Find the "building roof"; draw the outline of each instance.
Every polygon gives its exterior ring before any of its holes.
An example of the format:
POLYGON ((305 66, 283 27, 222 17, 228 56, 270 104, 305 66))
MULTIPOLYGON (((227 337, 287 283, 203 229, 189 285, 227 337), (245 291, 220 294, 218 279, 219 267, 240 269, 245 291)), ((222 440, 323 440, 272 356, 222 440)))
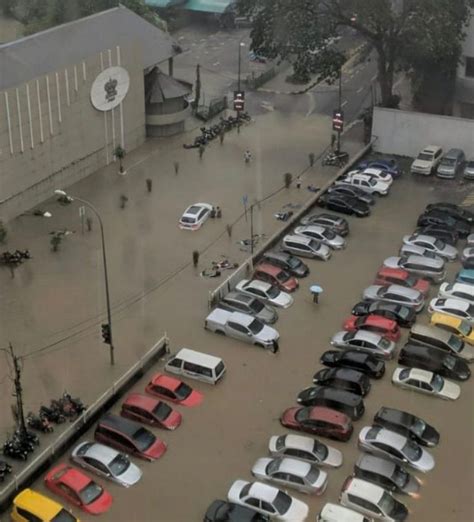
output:
POLYGON ((145 77, 145 99, 147 103, 161 103, 165 100, 182 97, 187 95, 193 90, 187 87, 181 82, 163 73, 158 67, 154 67, 145 77))
POLYGON ((96 14, 54 27, 26 37, 0 45, 0 91, 16 86, 40 76, 77 63, 106 49, 112 49, 119 45, 127 45, 131 42, 139 42, 142 46, 143 52, 142 57, 144 69, 164 61, 180 53, 181 49, 171 36, 153 25, 123 6, 119 6, 96 14))
POLYGON ((234 2, 234 0, 188 0, 184 7, 185 10, 204 12, 221 14, 225 12, 234 2))

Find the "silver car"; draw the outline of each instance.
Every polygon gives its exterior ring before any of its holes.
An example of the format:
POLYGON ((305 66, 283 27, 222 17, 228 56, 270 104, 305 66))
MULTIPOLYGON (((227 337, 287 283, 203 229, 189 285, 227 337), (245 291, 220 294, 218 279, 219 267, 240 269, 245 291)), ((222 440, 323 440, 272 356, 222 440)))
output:
POLYGON ((396 257, 395 256, 385 259, 383 265, 389 268, 400 268, 418 276, 429 279, 436 283, 442 282, 446 276, 445 264, 444 261, 440 261, 421 256, 411 255, 410 256, 396 257))
POLYGON ((121 453, 110 447, 98 443, 86 441, 78 445, 72 452, 71 459, 77 464, 86 470, 91 471, 100 476, 108 479, 120 485, 127 487, 131 486, 138 482, 143 474, 140 468, 130 461, 127 455, 121 453))
POLYGON ((346 245, 346 242, 343 237, 338 235, 334 231, 329 228, 318 225, 308 225, 306 226, 300 226, 295 228, 294 233, 298 235, 306 236, 316 240, 328 246, 333 249, 344 249, 346 245))
POLYGON ((474 286, 469 284, 461 283, 457 283, 451 284, 447 283, 443 283, 440 287, 439 292, 439 297, 450 298, 455 298, 460 299, 466 301, 471 304, 474 304, 474 286))
POLYGON ((403 243, 409 245, 413 245, 421 247, 436 254, 441 257, 449 261, 454 261, 458 256, 458 250, 453 246, 446 243, 440 239, 433 236, 418 234, 414 234, 410 235, 403 236, 403 243))
POLYGON ((237 311, 251 315, 252 315, 266 324, 272 324, 276 322, 278 318, 278 314, 274 308, 255 297, 239 292, 232 291, 225 295, 218 304, 219 308, 230 311, 237 311))
POLYGON ((474 264, 474 246, 471 245, 464 249, 461 256, 460 260, 462 264, 467 268, 471 268, 474 264), (466 267, 466 262, 470 266, 466 267))
POLYGON ((468 160, 465 166, 464 172, 463 174, 464 178, 469 179, 474 179, 474 159, 469 159, 471 160, 468 160))
POLYGON ((289 253, 299 256, 313 258, 318 258, 326 261, 330 259, 331 255, 331 249, 326 245, 321 242, 306 236, 294 234, 284 236, 282 243, 282 250, 289 253))
POLYGON ((366 426, 360 431, 358 444, 360 448, 370 453, 383 456, 403 465, 407 465, 422 472, 427 472, 433 469, 435 465, 434 457, 427 451, 410 439, 404 436, 379 426, 366 426))
POLYGON ((377 285, 372 285, 364 290, 363 295, 364 300, 374 301, 378 300, 403 305, 412 308, 418 313, 423 309, 425 302, 423 294, 416 290, 398 285, 391 285, 387 286, 377 285))
POLYGON ((274 482, 279 485, 293 488, 304 493, 320 495, 325 491, 328 481, 328 476, 326 472, 306 462, 290 458, 261 458, 257 460, 252 469, 252 474, 257 478, 261 480, 274 482))
POLYGON ((392 377, 392 383, 408 390, 435 396, 447 400, 455 400, 459 398, 461 391, 460 386, 453 382, 433 372, 417 368, 409 368, 397 367, 394 371, 392 377))
POLYGON ((328 213, 317 213, 315 214, 311 214, 304 217, 300 220, 300 225, 321 225, 333 230, 333 231, 342 236, 348 235, 349 231, 349 226, 347 220, 337 215, 328 213))
POLYGON ((420 256, 442 261, 442 258, 430 250, 416 245, 408 244, 403 243, 400 249, 399 253, 400 257, 406 257, 412 255, 420 256))
POLYGON ((469 302, 454 298, 438 298, 431 299, 428 309, 430 313, 440 312, 466 321, 473 325, 474 325, 474 305, 471 305, 469 302))
POLYGON ((341 331, 334 335, 331 340, 331 345, 340 348, 359 351, 371 354, 375 356, 387 359, 393 358, 395 347, 395 343, 378 334, 372 332, 361 330, 353 332, 341 331))

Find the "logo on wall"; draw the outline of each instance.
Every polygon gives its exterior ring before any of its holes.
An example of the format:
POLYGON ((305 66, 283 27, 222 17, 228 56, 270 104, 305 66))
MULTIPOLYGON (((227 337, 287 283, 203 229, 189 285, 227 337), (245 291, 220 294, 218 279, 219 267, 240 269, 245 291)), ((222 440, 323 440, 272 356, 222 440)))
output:
POLYGON ((91 103, 98 111, 108 111, 118 106, 123 100, 128 93, 130 82, 130 78, 127 70, 119 66, 114 66, 106 69, 99 74, 94 81, 91 88, 91 103))

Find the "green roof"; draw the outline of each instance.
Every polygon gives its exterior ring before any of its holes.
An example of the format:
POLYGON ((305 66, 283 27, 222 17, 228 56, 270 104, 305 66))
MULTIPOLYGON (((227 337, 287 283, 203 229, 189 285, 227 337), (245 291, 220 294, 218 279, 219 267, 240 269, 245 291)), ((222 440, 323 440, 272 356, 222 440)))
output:
POLYGON ((223 13, 234 0, 189 0, 183 7, 188 10, 195 11, 214 13, 223 13))
POLYGON ((173 5, 177 5, 182 4, 186 1, 184 0, 147 0, 145 1, 146 5, 154 7, 163 8, 169 7, 173 5))

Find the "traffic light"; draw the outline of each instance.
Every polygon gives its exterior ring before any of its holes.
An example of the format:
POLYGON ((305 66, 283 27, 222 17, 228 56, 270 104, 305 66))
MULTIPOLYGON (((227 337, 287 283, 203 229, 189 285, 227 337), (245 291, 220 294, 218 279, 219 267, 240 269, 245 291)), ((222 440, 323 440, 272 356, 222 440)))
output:
POLYGON ((344 114, 342 110, 334 110, 333 113, 333 118, 332 122, 333 126, 333 131, 339 132, 343 132, 344 124, 344 114))
POLYGON ((102 334, 103 342, 110 345, 111 343, 111 336, 110 325, 108 324, 102 324, 101 326, 101 330, 102 334))
POLYGON ((234 98, 233 100, 234 110, 239 111, 240 111, 244 110, 245 98, 245 92, 243 91, 234 91, 234 98))

